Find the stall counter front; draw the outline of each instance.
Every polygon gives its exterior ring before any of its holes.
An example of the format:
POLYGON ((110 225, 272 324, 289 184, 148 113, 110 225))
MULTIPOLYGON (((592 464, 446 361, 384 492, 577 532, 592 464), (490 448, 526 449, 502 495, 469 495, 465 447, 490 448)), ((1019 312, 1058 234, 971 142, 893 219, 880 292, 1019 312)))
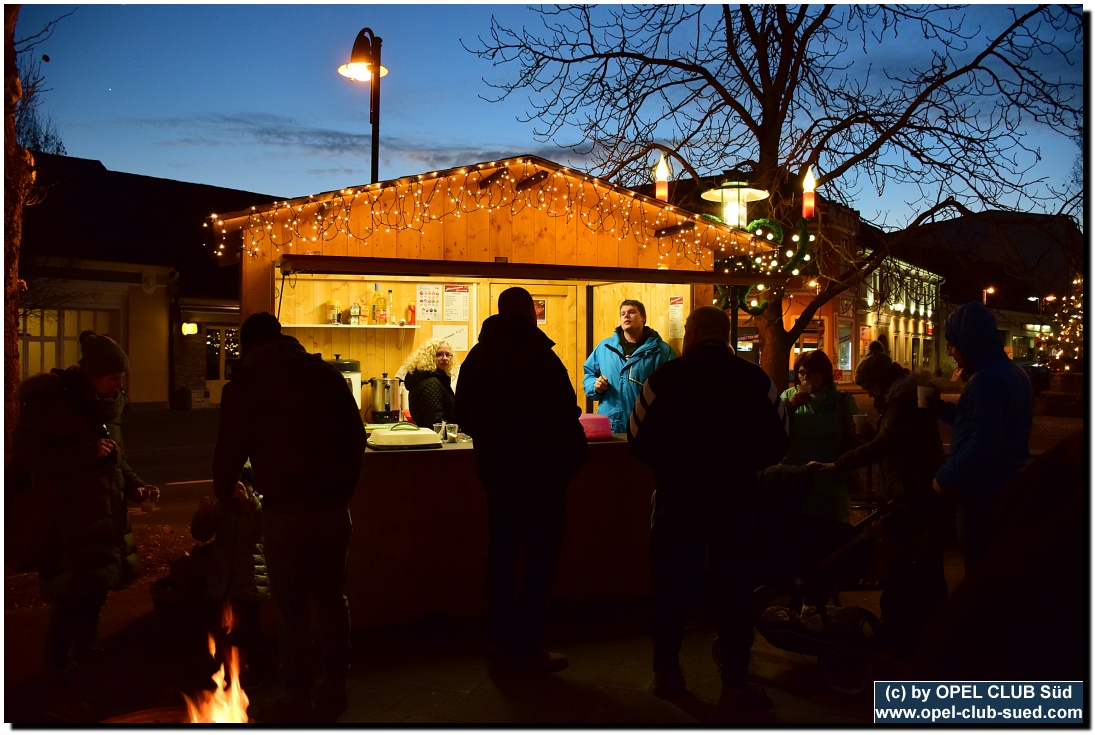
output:
MULTIPOLYGON (((351 506, 354 529, 350 550, 348 592, 355 629, 414 623, 434 614, 456 618, 478 617, 486 614, 485 573, 487 542, 487 512, 485 495, 475 470, 475 456, 471 444, 443 444, 441 449, 366 451, 362 472, 351 506)), ((588 461, 569 483, 562 550, 552 596, 573 604, 643 599, 651 593, 648 559, 651 495, 654 489, 653 473, 630 454, 624 435, 615 435, 611 441, 591 442, 588 461)))

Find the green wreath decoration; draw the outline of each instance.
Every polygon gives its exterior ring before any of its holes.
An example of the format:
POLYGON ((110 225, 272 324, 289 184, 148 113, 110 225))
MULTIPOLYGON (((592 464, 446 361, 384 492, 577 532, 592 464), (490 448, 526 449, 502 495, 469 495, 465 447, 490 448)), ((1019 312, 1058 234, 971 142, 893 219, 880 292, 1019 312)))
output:
POLYGON ((770 229, 773 235, 773 241, 778 244, 782 244, 783 238, 783 227, 776 222, 767 218, 759 218, 749 223, 746 228, 748 232, 753 233, 759 228, 766 228, 770 229))

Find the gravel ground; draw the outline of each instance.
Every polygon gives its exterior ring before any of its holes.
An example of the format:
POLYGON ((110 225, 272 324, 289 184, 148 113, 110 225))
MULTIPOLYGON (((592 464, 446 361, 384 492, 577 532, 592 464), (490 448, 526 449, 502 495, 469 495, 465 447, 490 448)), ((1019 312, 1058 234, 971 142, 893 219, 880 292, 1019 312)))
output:
MULTIPOLYGON (((170 562, 188 552, 196 542, 190 537, 188 524, 182 525, 157 525, 135 526, 134 531, 141 563, 141 570, 137 583, 149 583, 167 575, 170 562)), ((37 572, 6 576, 5 583, 4 607, 6 611, 45 606, 49 604, 40 598, 37 572)))

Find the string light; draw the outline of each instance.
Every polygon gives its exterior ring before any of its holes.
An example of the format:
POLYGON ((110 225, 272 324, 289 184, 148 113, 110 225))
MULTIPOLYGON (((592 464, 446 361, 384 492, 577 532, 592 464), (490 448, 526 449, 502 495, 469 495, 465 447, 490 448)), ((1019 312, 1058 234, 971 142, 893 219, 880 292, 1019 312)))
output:
MULTIPOLYGON (((423 234, 424 228, 477 212, 509 211, 512 217, 529 208, 570 224, 576 220, 588 229, 610 235, 618 242, 632 239, 642 248, 655 243, 659 257, 676 256, 708 270, 715 269, 714 252, 745 254, 747 248, 757 249, 741 232, 707 223, 701 228, 702 216, 663 204, 628 189, 562 168, 547 168, 542 160, 517 159, 490 163, 309 196, 302 200, 276 202, 264 209, 254 208, 233 222, 233 230, 245 232, 241 251, 255 258, 266 248, 278 254, 307 242, 308 248, 339 240, 346 243, 349 256, 366 254, 373 235, 409 231, 423 234), (659 229, 671 232, 660 239, 654 236, 659 229)), ((220 229, 219 242, 213 246, 218 257, 225 254, 230 234, 217 214, 210 218, 220 229)), ((724 272, 738 274, 748 272, 749 268, 725 266, 724 272)), ((766 251, 773 246, 765 241, 766 251)))

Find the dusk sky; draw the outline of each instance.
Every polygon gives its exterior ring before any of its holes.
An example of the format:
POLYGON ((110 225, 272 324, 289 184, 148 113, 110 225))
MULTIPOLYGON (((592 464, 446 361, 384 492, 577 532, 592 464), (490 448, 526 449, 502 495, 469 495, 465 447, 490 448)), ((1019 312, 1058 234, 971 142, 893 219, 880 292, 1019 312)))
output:
MULTIPOLYGON (((51 58, 41 66, 49 91, 43 96, 41 112, 52 117, 70 156, 100 160, 107 169, 239 189, 291 198, 370 182, 369 86, 344 79, 335 69, 348 58, 357 31, 368 25, 383 41, 383 65, 391 71, 382 81, 379 173, 382 180, 529 153, 582 168, 554 144, 535 141, 532 124, 516 121, 528 108, 523 95, 495 104, 479 98, 493 94, 482 78, 498 81, 511 78, 517 69, 495 68, 462 48, 488 36, 491 14, 512 27, 539 21, 524 5, 24 5, 18 18, 17 41, 76 8, 35 51, 51 58)), ((1061 187, 1067 178, 1078 150, 1069 142, 1046 137, 1041 141, 1044 171, 1061 187)), ((896 190, 881 200, 866 191, 856 204, 867 220, 905 221, 909 216, 896 190)))

